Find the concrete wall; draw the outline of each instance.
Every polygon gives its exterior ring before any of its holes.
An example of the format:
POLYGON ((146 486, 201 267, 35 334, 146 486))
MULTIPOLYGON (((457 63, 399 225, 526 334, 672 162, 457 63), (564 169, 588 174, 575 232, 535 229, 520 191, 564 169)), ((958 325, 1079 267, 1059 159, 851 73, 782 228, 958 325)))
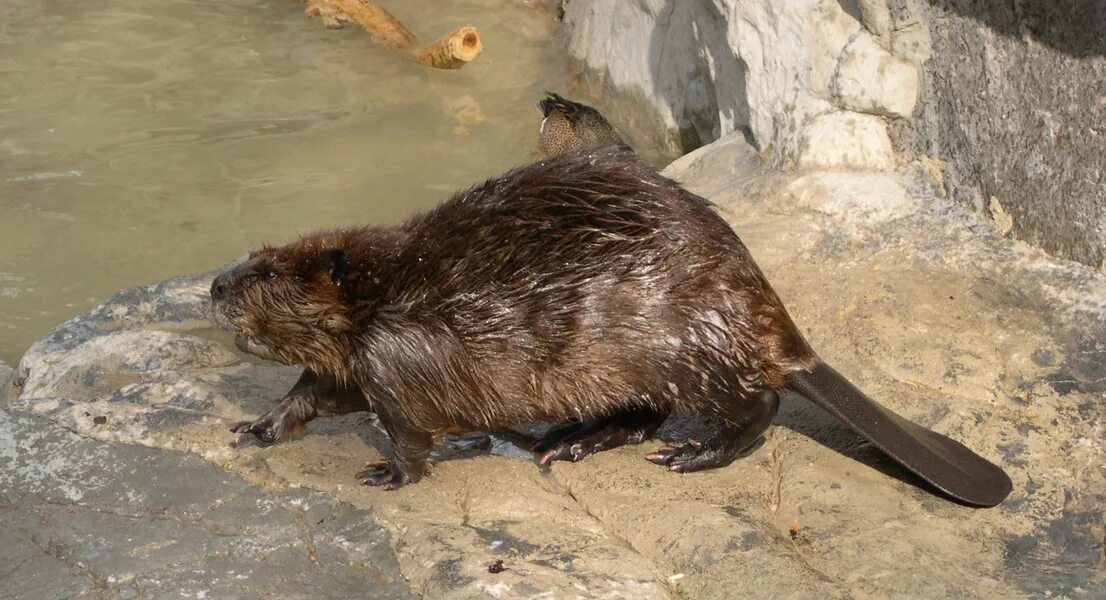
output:
POLYGON ((892 138, 905 161, 927 156, 939 159, 945 187, 950 198, 992 217, 1000 228, 1053 254, 1102 268, 1106 253, 1106 0, 913 0, 891 0, 900 27, 927 29, 933 47, 924 65, 921 104, 913 120, 892 123, 892 138))

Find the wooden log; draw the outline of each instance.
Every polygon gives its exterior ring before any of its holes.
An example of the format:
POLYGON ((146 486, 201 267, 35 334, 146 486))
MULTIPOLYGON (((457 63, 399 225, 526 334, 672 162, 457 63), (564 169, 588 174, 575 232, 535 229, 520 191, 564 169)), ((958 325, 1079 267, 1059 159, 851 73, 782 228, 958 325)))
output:
POLYGON ((337 6, 352 21, 356 23, 371 34, 375 40, 394 49, 406 51, 412 49, 416 43, 416 38, 405 26, 383 8, 372 2, 365 0, 337 0, 337 6))
POLYGON ((416 52, 416 37, 401 22, 379 5, 369 0, 304 0, 306 15, 320 17, 328 28, 341 28, 343 21, 354 22, 371 34, 374 39, 384 45, 409 55, 416 61, 427 66, 443 69, 457 69, 471 61, 482 52, 483 46, 479 35, 474 27, 466 25, 450 32, 416 52))
POLYGON ((426 46, 415 55, 415 60, 425 65, 442 69, 457 69, 471 61, 482 52, 483 48, 481 39, 474 27, 466 25, 446 34, 436 41, 426 46))

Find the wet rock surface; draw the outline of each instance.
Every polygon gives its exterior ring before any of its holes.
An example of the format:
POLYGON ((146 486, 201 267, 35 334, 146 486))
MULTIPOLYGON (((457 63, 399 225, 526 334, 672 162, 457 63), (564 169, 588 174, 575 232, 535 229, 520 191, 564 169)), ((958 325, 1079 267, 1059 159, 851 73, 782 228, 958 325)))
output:
MULTIPOLYGON (((726 468, 680 477, 642 459, 660 440, 606 452, 544 472, 526 458, 526 433, 455 437, 437 448, 431 477, 391 493, 355 484, 354 471, 388 453, 387 441, 366 412, 315 420, 304 434, 265 448, 226 432, 231 422, 260 414, 294 382, 297 370, 256 361, 235 351, 231 338, 205 321, 208 276, 186 277, 119 294, 99 308, 57 328, 27 352, 17 372, 21 395, 10 400, 0 433, 6 510, 22 515, 3 526, 21 528, 28 560, 41 561, 88 595, 101 588, 83 570, 35 549, 63 543, 85 565, 99 564, 84 556, 117 535, 111 523, 56 530, 71 504, 56 508, 45 497, 71 503, 102 498, 127 515, 165 501, 184 518, 216 518, 220 486, 235 485, 243 498, 267 499, 276 507, 267 513, 248 503, 231 520, 239 540, 285 530, 280 556, 301 573, 333 573, 334 595, 370 567, 338 568, 357 544, 358 560, 391 578, 397 569, 411 595, 428 598, 669 598, 921 596, 1098 598, 1105 594, 1103 542, 1106 535, 1106 282, 1091 271, 1002 238, 986 224, 942 203, 920 178, 880 173, 762 174, 756 156, 738 133, 679 161, 669 173, 715 202, 739 232, 819 354, 874 398, 927 427, 951 435, 1007 469, 1016 487, 1006 503, 988 511, 965 508, 934 496, 836 421, 802 399, 790 394, 762 446, 726 468), (349 517, 332 524, 305 519, 320 562, 310 561, 290 508, 295 498, 349 517), (64 472, 24 502, 26 479, 40 461, 64 472), (135 477, 149 477, 148 495, 127 499, 135 477), (98 469, 128 460, 137 461, 122 471, 98 469), (66 489, 82 489, 83 499, 67 499, 66 489), (50 510, 45 526, 33 510, 50 510), (339 556, 327 568, 321 556, 339 556)), ((298 596, 299 591, 264 581, 208 597, 298 596)), ((221 570, 198 567, 179 571, 180 585, 222 584, 221 570)), ((695 420, 676 420, 663 435, 674 440, 694 434, 695 420)), ((148 563, 119 554, 114 567, 92 573, 126 573, 148 563)), ((219 546, 197 525, 197 558, 219 546)), ((2 575, 32 590, 22 569, 2 575)), ((391 594, 394 588, 365 584, 365 593, 391 594)))
POLYGON ((385 531, 369 512, 309 490, 269 491, 192 455, 88 439, 19 409, 0 410, 0 525, 0 575, 4 598, 314 598, 320 595, 392 599, 411 598, 385 531))

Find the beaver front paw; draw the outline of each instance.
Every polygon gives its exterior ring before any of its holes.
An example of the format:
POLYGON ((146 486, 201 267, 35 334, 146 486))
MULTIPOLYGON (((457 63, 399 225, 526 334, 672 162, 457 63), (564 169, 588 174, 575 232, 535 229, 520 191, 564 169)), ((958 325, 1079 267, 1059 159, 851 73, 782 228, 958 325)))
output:
POLYGON ((278 415, 271 412, 253 421, 243 421, 232 424, 229 429, 233 433, 240 434, 252 434, 263 444, 272 444, 281 439, 287 429, 285 419, 278 415))
POLYGON ((389 461, 383 461, 372 463, 365 469, 359 472, 356 477, 361 484, 371 486, 385 486, 385 490, 394 490, 405 485, 410 482, 410 478, 400 469, 396 467, 389 461))

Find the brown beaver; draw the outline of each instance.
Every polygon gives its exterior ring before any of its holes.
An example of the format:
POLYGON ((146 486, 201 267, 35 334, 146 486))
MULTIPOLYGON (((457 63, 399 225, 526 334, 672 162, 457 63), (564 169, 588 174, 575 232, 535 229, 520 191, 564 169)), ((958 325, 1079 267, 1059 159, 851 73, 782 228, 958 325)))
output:
POLYGON ((592 452, 646 439, 671 412, 710 415, 717 424, 711 436, 647 455, 647 459, 681 473, 722 466, 756 441, 777 414, 779 392, 789 388, 823 406, 893 458, 950 497, 970 505, 995 506, 1011 491, 1011 481, 1001 469, 949 438, 923 428, 874 403, 814 354, 737 235, 709 205, 621 148, 605 147, 549 158, 489 180, 394 228, 366 227, 318 232, 283 247, 265 247, 214 280, 211 291, 215 321, 237 333, 238 347, 263 357, 308 369, 299 383, 267 416, 232 428, 271 441, 316 415, 319 406, 370 402, 394 444, 394 460, 374 465, 357 475, 362 483, 395 488, 421 479, 434 438, 443 433, 504 428, 535 421, 570 422, 542 440, 543 460, 578 459, 592 452))
POLYGON ((587 105, 566 99, 555 93, 546 92, 547 97, 539 101, 538 106, 543 116, 539 136, 539 149, 545 156, 552 156, 578 150, 602 146, 624 144, 616 130, 599 111, 587 105))

